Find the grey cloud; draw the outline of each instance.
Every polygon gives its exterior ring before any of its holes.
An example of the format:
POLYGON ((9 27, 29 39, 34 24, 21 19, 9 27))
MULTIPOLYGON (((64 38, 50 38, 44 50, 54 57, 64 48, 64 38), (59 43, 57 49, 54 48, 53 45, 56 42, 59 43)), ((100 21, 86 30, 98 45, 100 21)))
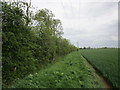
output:
POLYGON ((44 0, 40 1, 41 3, 37 0, 35 0, 31 2, 36 2, 35 5, 40 8, 40 9, 45 7, 46 8, 50 9, 55 15, 56 17, 60 19, 63 25, 64 33, 63 37, 64 37, 70 40, 72 44, 76 45, 77 41, 78 42, 80 43, 80 47, 85 46, 97 47, 102 46, 117 46, 117 42, 118 43, 116 39, 118 34, 118 28, 117 19, 118 21, 117 14, 118 10, 117 6, 117 2, 83 2, 79 4, 78 0, 70 0, 73 2, 71 3, 70 4, 69 0, 62 0, 62 3, 59 1, 54 0, 48 1, 50 0, 44 0), (63 5, 61 4, 63 3, 63 5))

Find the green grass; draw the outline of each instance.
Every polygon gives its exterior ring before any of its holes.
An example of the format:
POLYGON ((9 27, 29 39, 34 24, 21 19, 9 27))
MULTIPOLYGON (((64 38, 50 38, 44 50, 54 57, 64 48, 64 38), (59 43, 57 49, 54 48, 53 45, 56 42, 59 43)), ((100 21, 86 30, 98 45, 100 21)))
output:
POLYGON ((94 72, 86 66, 86 62, 85 64, 84 60, 80 54, 80 52, 73 52, 67 55, 68 56, 63 57, 56 61, 57 62, 53 64, 48 66, 45 68, 34 74, 30 74, 30 75, 21 80, 19 80, 13 85, 9 88, 99 88, 103 87, 102 85, 98 79, 95 73, 96 72, 94 72))
POLYGON ((108 48, 110 49, 91 49, 81 50, 82 55, 89 61, 93 64, 93 66, 97 68, 102 74, 109 82, 114 87, 118 87, 118 49, 112 49, 108 48))

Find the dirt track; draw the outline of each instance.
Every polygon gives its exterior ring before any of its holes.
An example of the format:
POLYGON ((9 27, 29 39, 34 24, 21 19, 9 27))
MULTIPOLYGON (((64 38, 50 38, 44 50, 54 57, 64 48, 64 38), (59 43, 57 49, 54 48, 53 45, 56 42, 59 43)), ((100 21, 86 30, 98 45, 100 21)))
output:
POLYGON ((97 72, 92 65, 83 57, 87 65, 91 70, 95 72, 98 78, 101 82, 103 84, 104 88, 111 88, 111 87, 106 81, 103 76, 98 74, 98 70, 97 72))

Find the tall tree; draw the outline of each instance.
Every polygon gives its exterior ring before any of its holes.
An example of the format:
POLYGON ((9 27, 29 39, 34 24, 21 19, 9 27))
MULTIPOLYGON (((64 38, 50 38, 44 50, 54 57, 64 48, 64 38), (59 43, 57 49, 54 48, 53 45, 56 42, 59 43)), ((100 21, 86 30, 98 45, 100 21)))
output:
POLYGON ((43 54, 48 57, 45 58, 48 58, 50 60, 54 59, 56 51, 56 37, 60 37, 62 33, 62 25, 60 21, 60 20, 52 18, 54 17, 54 16, 52 12, 47 9, 43 9, 41 10, 40 10, 36 13, 35 18, 35 19, 37 23, 38 24, 34 27, 38 27, 36 29, 37 33, 39 33, 39 38, 41 39, 41 43, 40 43, 42 47, 44 53, 43 54))

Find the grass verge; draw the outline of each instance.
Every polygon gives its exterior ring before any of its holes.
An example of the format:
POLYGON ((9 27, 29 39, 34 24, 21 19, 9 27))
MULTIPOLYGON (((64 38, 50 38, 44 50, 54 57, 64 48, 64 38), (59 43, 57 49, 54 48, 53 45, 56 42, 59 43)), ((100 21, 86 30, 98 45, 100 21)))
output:
POLYGON ((19 80, 13 85, 9 88, 100 88, 104 87, 102 85, 93 71, 87 67, 85 62, 84 61, 84 60, 80 54, 80 52, 72 52, 64 57, 60 58, 57 61, 57 62, 51 65, 47 66, 47 68, 45 68, 34 74, 30 74, 30 75, 21 80, 19 80))

